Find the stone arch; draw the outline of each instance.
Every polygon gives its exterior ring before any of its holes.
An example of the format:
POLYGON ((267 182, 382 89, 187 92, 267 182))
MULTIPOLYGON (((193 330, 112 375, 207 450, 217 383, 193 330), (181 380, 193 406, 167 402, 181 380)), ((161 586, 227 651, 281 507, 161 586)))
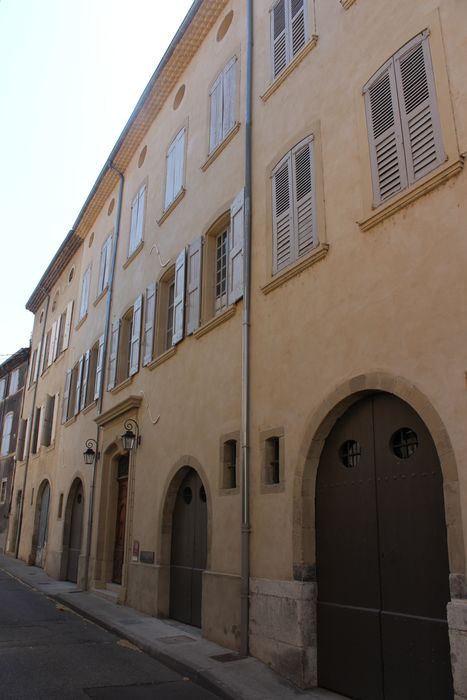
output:
MULTIPOLYGON (((78 490, 81 485, 84 498, 84 480, 81 473, 77 472, 73 479, 69 490, 63 515, 62 551, 60 566, 60 579, 65 581, 68 565, 69 541, 72 516, 73 504, 78 490)), ((82 544, 85 540, 84 533, 84 529, 83 527, 82 536, 82 544)))
POLYGON ((395 395, 410 405, 425 423, 432 436, 439 457, 443 478, 445 509, 452 596, 457 598, 465 586, 465 555, 459 489, 457 462, 448 433, 440 416, 430 401, 419 388, 404 378, 381 372, 373 372, 354 377, 337 386, 309 415, 299 453, 299 461, 294 480, 293 515, 293 545, 294 579, 299 580, 315 580, 316 575, 314 506, 316 477, 321 454, 326 438, 339 417, 354 403, 367 394, 380 391, 395 395))

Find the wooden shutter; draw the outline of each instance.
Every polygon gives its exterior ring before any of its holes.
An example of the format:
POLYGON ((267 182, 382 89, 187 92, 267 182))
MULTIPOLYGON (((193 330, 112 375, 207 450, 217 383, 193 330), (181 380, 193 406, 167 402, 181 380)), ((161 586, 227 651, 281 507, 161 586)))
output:
POLYGON ((68 408, 70 393, 71 384, 72 376, 72 369, 67 370, 64 390, 62 408, 62 423, 66 423, 68 416, 68 408))
POLYGON ((61 321, 61 316, 60 316, 55 323, 56 323, 55 335, 54 340, 52 353, 52 357, 53 361, 55 361, 58 355, 59 347, 60 333, 61 321))
POLYGON ((76 379, 75 396, 74 415, 78 415, 80 408, 80 404, 82 383, 84 360, 84 355, 82 355, 79 360, 76 379))
POLYGON ((216 79, 210 91, 210 144, 209 151, 210 153, 219 145, 222 140, 222 113, 223 91, 223 74, 221 73, 216 79))
POLYGON ((201 281, 202 259, 202 237, 200 236, 189 244, 187 256, 186 289, 186 334, 188 335, 194 332, 200 326, 201 296, 201 281))
POLYGON ((50 333, 52 334, 50 336, 49 347, 47 365, 48 368, 52 363, 54 359, 53 355, 54 353, 55 340, 57 327, 57 321, 55 321, 52 326, 50 333))
POLYGON ((90 279, 91 269, 89 266, 84 273, 82 281, 81 299, 80 308, 80 320, 85 316, 88 310, 89 297, 90 279))
POLYGON ((134 303, 133 312, 132 327, 130 345, 130 359, 129 376, 133 376, 139 369, 140 344, 142 313, 142 304, 143 298, 141 294, 134 303))
POLYGON ((46 395, 46 400, 42 412, 42 426, 40 434, 40 440, 39 444, 45 446, 50 446, 51 442, 54 412, 55 402, 55 395, 46 395))
POLYGON ((243 296, 243 251, 244 229, 244 190, 242 190, 233 201, 231 207, 230 218, 230 226, 228 234, 228 296, 227 301, 229 305, 233 303, 243 296))
POLYGON ((291 16, 290 25, 290 60, 295 56, 306 43, 307 35, 306 17, 305 8, 305 0, 290 0, 290 12, 291 16))
POLYGON ((284 69, 288 62, 287 37, 287 27, 286 4, 286 0, 279 0, 271 11, 271 31, 273 79, 284 69))
MULTIPOLYGON (((36 351, 33 351, 30 355, 28 371, 27 384, 28 387, 30 387, 32 382, 33 370, 35 362, 35 355, 36 351)), ((5 391, 6 389, 6 383, 5 385, 5 391)))
POLYGON ((143 232, 144 216, 145 204, 146 186, 144 185, 140 190, 138 196, 136 235, 135 248, 143 239, 143 232))
POLYGON ((394 66, 391 58, 364 87, 365 103, 368 129, 374 200, 374 206, 377 206, 407 186, 407 175, 396 89, 394 66))
POLYGON ((185 143, 185 129, 182 129, 176 137, 175 157, 174 172, 174 188, 173 197, 174 200, 181 191, 183 187, 184 175, 185 143))
POLYGON ((86 405, 87 394, 87 390, 89 374, 90 357, 91 351, 88 349, 84 355, 84 359, 82 379, 81 387, 80 406, 80 410, 84 409, 86 405))
POLYGON ((156 283, 151 283, 146 289, 145 320, 144 334, 143 351, 143 366, 145 366, 151 362, 153 355, 155 318, 155 314, 157 295, 157 287, 156 283))
POLYGON ((294 258, 300 257, 308 253, 317 242, 315 207, 314 157, 313 140, 309 138, 297 145, 292 152, 293 178, 293 198, 294 258))
POLYGON ((71 327, 73 310, 73 301, 70 301, 66 308, 66 312, 64 332, 63 336, 62 349, 63 351, 67 349, 69 345, 71 327))
POLYGON ((102 247, 101 251, 99 272, 98 289, 98 294, 100 294, 105 288, 107 284, 108 273, 109 263, 109 244, 111 241, 111 235, 105 241, 102 247))
POLYGON ((94 400, 99 400, 101 393, 101 389, 103 378, 103 367, 104 359, 103 355, 104 343, 104 334, 99 338, 98 347, 98 352, 96 366, 96 374, 95 383, 94 400))
POLYGON ((236 106, 237 66, 237 58, 233 57, 226 66, 223 72, 223 114, 222 135, 223 139, 235 125, 236 106))
POLYGON ((130 229, 129 252, 129 256, 135 249, 137 244, 136 241, 137 230, 138 210, 138 196, 136 196, 133 201, 131 207, 131 222, 130 229))
POLYGON ((52 422, 51 437, 51 443, 53 443, 55 439, 56 432, 56 428, 58 419, 59 404, 60 394, 57 392, 54 397, 54 402, 52 422))
POLYGON ((1 380, 0 378, 0 400, 3 400, 5 396, 6 392, 6 378, 2 378, 1 380))
POLYGON ((441 132, 435 85, 427 31, 413 40, 394 56, 394 62, 396 81, 398 91, 402 130, 404 141, 409 185, 413 183, 431 171, 446 159, 441 137, 441 132))
POLYGON ((42 341, 39 341, 39 342, 36 353, 35 354, 35 360, 34 369, 33 382, 36 382, 38 378, 39 373, 40 361, 41 357, 42 341))
POLYGON ((273 173, 272 183, 273 215, 273 271, 277 272, 289 265, 292 260, 292 181, 291 155, 290 152, 276 167, 273 173))
POLYGON ((45 339, 42 351, 41 374, 43 374, 48 366, 48 359, 50 352, 51 329, 45 334, 45 339))
POLYGON ((115 386, 117 369, 118 347, 119 339, 120 319, 117 319, 112 322, 110 344, 109 367, 109 373, 107 389, 110 390, 115 386))
POLYGON ((173 331, 172 344, 175 345, 183 339, 184 329, 185 281, 186 253, 184 248, 177 258, 175 268, 174 308, 173 311, 173 331))
POLYGON ((27 426, 27 420, 20 418, 19 422, 17 443, 16 450, 16 461, 23 461, 24 457, 25 447, 25 441, 27 426))

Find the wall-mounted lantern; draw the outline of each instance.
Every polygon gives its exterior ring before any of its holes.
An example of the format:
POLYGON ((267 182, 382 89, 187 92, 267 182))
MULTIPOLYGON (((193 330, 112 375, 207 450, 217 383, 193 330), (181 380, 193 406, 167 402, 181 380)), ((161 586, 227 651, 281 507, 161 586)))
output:
POLYGON ((139 432, 139 427, 137 422, 133 419, 129 419, 124 423, 124 427, 126 432, 121 435, 124 450, 130 451, 134 449, 141 444, 141 436, 139 432))

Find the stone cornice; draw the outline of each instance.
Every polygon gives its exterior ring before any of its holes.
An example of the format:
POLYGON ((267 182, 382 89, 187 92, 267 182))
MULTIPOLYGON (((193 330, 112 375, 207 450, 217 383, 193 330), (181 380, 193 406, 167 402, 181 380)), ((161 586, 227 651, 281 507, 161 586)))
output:
POLYGON ((131 395, 131 396, 113 406, 94 419, 97 425, 101 427, 107 424, 120 416, 133 410, 138 409, 142 401, 142 396, 131 395))

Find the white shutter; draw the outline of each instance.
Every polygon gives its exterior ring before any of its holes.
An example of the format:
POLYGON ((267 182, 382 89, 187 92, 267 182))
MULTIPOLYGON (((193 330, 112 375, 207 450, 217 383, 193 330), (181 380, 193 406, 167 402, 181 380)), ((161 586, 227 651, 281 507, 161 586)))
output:
POLYGON ((67 306, 66 309, 65 325, 64 330, 62 346, 62 352, 68 348, 69 344, 71 327, 73 310, 73 301, 70 301, 67 306))
POLYGON ((291 154, 287 154, 287 156, 279 163, 274 172, 272 181, 273 191, 273 268, 274 272, 278 272, 289 264, 292 259, 291 255, 292 251, 292 197, 291 184, 292 180, 291 163, 291 154))
POLYGON ((229 306, 243 296, 243 251, 244 229, 244 189, 236 196, 231 206, 230 219, 230 226, 228 236, 228 287, 227 302, 229 306))
POLYGON ((75 404, 73 408, 74 412, 74 415, 78 415, 80 408, 81 391, 84 361, 84 355, 82 355, 79 360, 78 368, 77 372, 75 392, 75 404))
POLYGON ((80 406, 80 410, 84 409, 86 405, 87 389, 89 373, 90 357, 91 351, 88 349, 84 355, 84 361, 82 378, 81 389, 80 406))
POLYGON ((181 191, 183 186, 184 176, 185 145, 185 129, 182 129, 179 133, 176 138, 174 173, 174 187, 173 198, 175 199, 181 191))
POLYGON ((109 367, 109 373, 107 389, 110 390, 115 386, 117 369, 118 347, 119 337, 120 319, 117 319, 112 322, 110 344, 109 367))
POLYGON ((393 61, 391 58, 364 87, 365 101, 368 129, 374 200, 374 206, 377 206, 407 186, 407 176, 397 95, 393 61))
POLYGON ((294 258, 300 257, 308 253, 317 242, 315 207, 314 161, 313 140, 310 138, 295 147, 292 152, 294 208, 293 218, 294 226, 294 258))
POLYGON ((151 283, 146 290, 145 317, 144 337, 143 348, 143 366, 146 366, 151 361, 153 356, 154 338, 155 314, 157 295, 157 286, 155 283, 151 283))
POLYGON ((110 274, 111 261, 112 249, 113 235, 110 235, 107 239, 105 245, 105 266, 103 280, 103 286, 101 291, 108 286, 110 274))
POLYGON ((55 439, 56 432, 56 428, 58 419, 59 404, 60 394, 56 393, 54 397, 53 415, 52 419, 51 438, 51 443, 53 443, 55 439))
POLYGON ((237 71, 237 58, 233 57, 226 66, 223 72, 223 114, 222 135, 223 139, 235 125, 236 105, 236 91, 237 79, 236 75, 237 71))
POLYGON ((137 218, 136 233, 136 246, 143 240, 143 234, 144 214, 145 204, 146 186, 144 185, 140 190, 138 196, 137 218))
POLYGON ((37 346, 37 351, 35 354, 35 362, 34 369, 33 382, 36 382, 38 378, 39 373, 40 361, 41 357, 42 341, 39 341, 38 348, 37 346))
POLYGON ((200 236, 189 244, 188 248, 186 268, 187 268, 186 277, 186 334, 189 335, 199 327, 200 322, 201 300, 201 281, 202 259, 202 237, 200 236))
POLYGON ((44 373, 48 365, 47 362, 50 351, 51 330, 49 330, 45 336, 44 344, 42 350, 41 368, 40 370, 42 375, 44 373))
POLYGON ((98 286, 98 295, 103 291, 106 285, 106 277, 108 265, 108 245, 109 237, 104 243, 101 250, 100 261, 99 273, 98 286))
POLYGON ((55 395, 46 395, 46 401, 41 413, 42 424, 39 436, 39 445, 46 446, 50 446, 51 440, 53 421, 55 402, 55 395))
POLYGON ((25 444, 23 457, 23 461, 26 460, 29 453, 30 445, 31 434, 32 422, 31 416, 30 415, 27 419, 26 431, 25 440, 25 444))
POLYGON ((104 343, 104 334, 99 338, 98 349, 98 353, 97 357, 96 370, 95 385, 94 400, 98 400, 100 398, 103 378, 103 367, 104 359, 103 355, 104 343))
POLYGON ((129 376, 133 376, 139 369, 140 344, 142 313, 142 304, 143 298, 141 294, 134 303, 133 311, 132 328, 130 346, 130 359, 129 376))
POLYGON ((6 383, 7 379, 6 378, 2 378, 1 380, 0 378, 0 400, 3 400, 5 396, 6 392, 6 383))
POLYGON ((27 420, 20 418, 19 422, 17 443, 16 450, 16 461, 23 461, 24 457, 25 449, 25 439, 27 427, 27 420))
POLYGON ((129 252, 129 256, 136 249, 137 243, 137 232, 138 210, 138 196, 136 196, 133 201, 131 207, 131 222, 130 229, 129 252))
POLYGON ((271 34, 272 56, 273 80, 284 69, 288 62, 287 35, 287 27, 286 4, 286 0, 279 0, 271 11, 271 34))
POLYGON ((167 155, 166 176, 165 204, 166 209, 172 202, 174 198, 174 178, 175 160, 176 140, 174 140, 169 147, 167 155))
POLYGON ((55 323, 56 323, 56 327, 54 340, 53 347, 52 357, 53 361, 55 361, 58 355, 59 345, 60 334, 61 320, 61 316, 60 316, 55 323))
POLYGON ((222 113, 223 91, 223 74, 221 73, 217 78, 212 87, 210 93, 210 144, 209 151, 210 153, 222 142, 222 113))
MULTIPOLYGON (((33 374, 33 370, 35 362, 35 355, 36 351, 35 350, 30 354, 28 372, 27 382, 27 386, 30 387, 33 374)), ((5 391, 6 389, 6 384, 5 386, 5 391)))
POLYGON ((413 183, 431 171, 445 160, 445 153, 443 149, 435 86, 428 37, 428 33, 424 32, 421 36, 417 37, 394 56, 395 71, 406 157, 409 184, 413 183))
POLYGON ((89 266, 85 271, 83 276, 82 283, 81 297, 80 312, 80 320, 85 316, 88 310, 90 281, 91 269, 89 266))
POLYGON ((68 416, 68 408, 70 393, 71 384, 72 376, 72 369, 67 370, 64 391, 63 397, 62 412, 62 423, 66 423, 68 416))
POLYGON ((290 60, 295 56, 306 43, 307 33, 305 7, 305 0, 290 0, 290 11, 291 15, 290 26, 290 60))
POLYGON ((57 321, 55 321, 52 326, 51 330, 51 334, 49 344, 48 358, 47 363, 47 367, 48 367, 52 364, 54 357, 53 358, 55 344, 55 340, 57 327, 57 321))
POLYGON ((175 269, 174 307, 173 312, 173 331, 172 344, 175 345, 183 339, 184 323, 185 280, 185 268, 186 252, 184 248, 177 257, 175 269))
POLYGON ((0 453, 2 456, 6 456, 10 451, 11 434, 13 417, 13 411, 6 414, 3 422, 3 426, 2 439, 0 453))

